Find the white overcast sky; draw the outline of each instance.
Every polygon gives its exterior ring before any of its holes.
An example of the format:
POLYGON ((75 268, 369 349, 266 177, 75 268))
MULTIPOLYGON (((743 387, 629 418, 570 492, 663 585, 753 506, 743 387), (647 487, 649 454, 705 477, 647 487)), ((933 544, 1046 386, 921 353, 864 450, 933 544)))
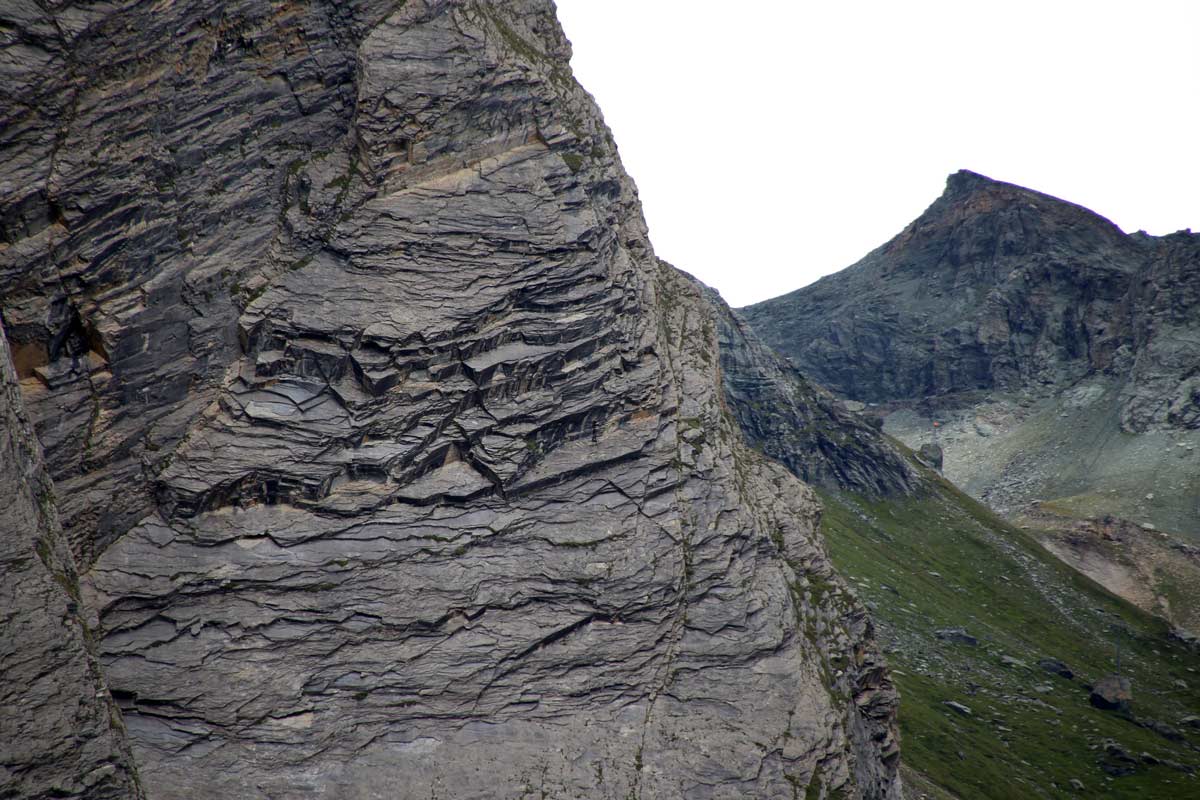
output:
POLYGON ((624 166, 637 182, 657 254, 706 282, 737 307, 781 294, 849 265, 896 234, 941 194, 946 176, 961 167, 1048 193, 1093 209, 1127 230, 1162 234, 1200 225, 1200 0, 1019 0, 759 2, 714 2, 674 0, 558 0, 559 17, 573 45, 576 78, 596 97, 617 140, 624 166))

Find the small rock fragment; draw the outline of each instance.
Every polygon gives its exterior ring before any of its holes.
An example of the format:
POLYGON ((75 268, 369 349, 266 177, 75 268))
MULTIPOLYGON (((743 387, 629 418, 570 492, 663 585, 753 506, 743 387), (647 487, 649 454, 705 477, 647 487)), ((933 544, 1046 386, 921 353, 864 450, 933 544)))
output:
POLYGON ((973 646, 978 646, 978 639, 966 632, 964 628, 957 627, 955 628, 947 628, 936 630, 935 635, 939 640, 958 644, 973 646))
POLYGON ((940 472, 942 470, 944 457, 942 449, 939 445, 931 443, 926 443, 921 446, 917 453, 917 458, 926 465, 940 472))
POLYGON ((1053 658, 1042 658, 1037 661, 1038 666, 1047 672, 1054 674, 1069 680, 1074 679, 1074 673, 1065 663, 1060 660, 1053 658))
POLYGON ((1120 710, 1127 709, 1132 699, 1131 679, 1121 676, 1111 675, 1100 679, 1092 688, 1089 700, 1093 706, 1106 710, 1120 710))

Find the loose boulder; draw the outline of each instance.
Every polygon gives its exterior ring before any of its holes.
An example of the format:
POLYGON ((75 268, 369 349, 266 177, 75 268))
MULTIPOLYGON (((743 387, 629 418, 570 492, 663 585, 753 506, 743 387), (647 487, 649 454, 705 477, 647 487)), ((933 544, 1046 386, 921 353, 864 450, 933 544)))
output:
POLYGON ((1183 733, 1176 728, 1159 720, 1149 719, 1139 719, 1138 724, 1142 727, 1153 732, 1170 741, 1178 742, 1183 741, 1184 737, 1183 733))
POLYGON ((1127 710, 1132 699, 1132 688, 1130 679, 1123 676, 1110 675, 1101 679, 1093 686, 1089 699, 1092 705, 1098 708, 1106 710, 1127 710))
POLYGON ((1138 759, 1118 743, 1111 740, 1105 743, 1105 749, 1099 764, 1101 770, 1113 777, 1121 777, 1134 774, 1137 770, 1139 765, 1138 759))
POLYGON ((969 707, 955 701, 944 701, 944 705, 961 715, 966 716, 972 716, 973 713, 969 707))
POLYGON ((1054 658, 1043 658, 1038 660, 1037 665, 1045 671, 1059 676, 1069 680, 1074 679, 1074 672, 1063 662, 1054 658))
POLYGON ((943 450, 939 445, 931 443, 926 443, 921 446, 916 455, 920 461, 930 467, 934 468, 940 472, 943 466, 943 450))

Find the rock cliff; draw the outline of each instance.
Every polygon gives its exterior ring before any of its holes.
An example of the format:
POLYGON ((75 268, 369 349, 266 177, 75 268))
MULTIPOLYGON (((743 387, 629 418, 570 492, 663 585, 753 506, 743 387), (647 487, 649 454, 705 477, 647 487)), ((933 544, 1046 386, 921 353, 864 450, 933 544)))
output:
POLYGON ((148 797, 497 797, 536 793, 546 797, 899 797, 895 695, 865 611, 833 570, 816 529, 820 508, 806 485, 744 445, 724 400, 717 346, 725 320, 694 283, 654 259, 635 194, 598 110, 567 69, 569 50, 549 2, 254 2, 15 9, 7 14, 10 57, 4 64, 0 303, 25 404, 36 425, 82 579, 82 601, 148 797))
POLYGON ((879 497, 912 495, 922 483, 912 467, 866 418, 849 410, 829 392, 811 382, 788 361, 777 356, 717 294, 708 289, 707 296, 717 317, 721 372, 726 401, 748 444, 784 464, 803 481, 827 488, 845 490, 879 497))
POLYGON ((3 577, 0 587, 0 704, 0 797, 47 797, 127 800, 141 797, 120 716, 101 674, 90 632, 84 623, 76 568, 58 523, 52 485, 43 467, 40 449, 24 410, 5 338, 0 337, 0 567, 3 577))

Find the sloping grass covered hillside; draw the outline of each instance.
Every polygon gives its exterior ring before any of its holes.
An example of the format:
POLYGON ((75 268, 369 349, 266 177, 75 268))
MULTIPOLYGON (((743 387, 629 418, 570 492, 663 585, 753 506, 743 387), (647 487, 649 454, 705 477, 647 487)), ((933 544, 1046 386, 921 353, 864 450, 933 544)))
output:
POLYGON ((1091 797, 1178 800, 1200 797, 1200 720, 1190 719, 1200 714, 1200 653, 1169 637, 1168 624, 1135 608, 1055 559, 1027 534, 1005 522, 943 480, 928 472, 929 488, 917 497, 881 500, 843 492, 824 492, 823 530, 836 565, 872 609, 902 697, 901 716, 904 762, 934 785, 927 790, 967 799, 1091 797), (1089 703, 1090 685, 1113 672, 1119 648, 1121 673, 1132 680, 1133 699, 1128 711, 1100 710, 1089 703))

